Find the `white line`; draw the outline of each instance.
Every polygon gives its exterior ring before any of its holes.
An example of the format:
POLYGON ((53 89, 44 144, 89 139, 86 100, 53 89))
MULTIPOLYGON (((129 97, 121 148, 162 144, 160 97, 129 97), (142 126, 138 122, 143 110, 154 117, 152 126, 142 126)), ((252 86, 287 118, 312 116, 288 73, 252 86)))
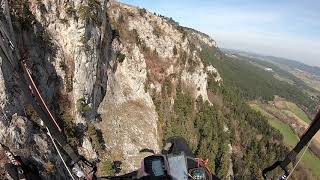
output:
POLYGON ((58 154, 62 161, 69 174, 73 180, 75 180, 70 170, 66 164, 57 146, 55 142, 54 141, 53 137, 52 137, 50 132, 48 128, 46 127, 48 134, 50 138, 53 143, 55 148, 58 153, 58 154))
POLYGON ((25 70, 26 71, 29 78, 37 94, 45 108, 51 118, 57 127, 60 132, 62 131, 62 130, 54 118, 46 104, 37 88, 37 87, 34 82, 32 78, 31 73, 30 74, 29 70, 23 62, 22 64, 25 70))
POLYGON ((311 143, 315 136, 313 136, 313 137, 307 145, 304 150, 298 161, 293 168, 287 178, 287 180, 288 180, 295 170, 302 159, 309 147, 311 143))

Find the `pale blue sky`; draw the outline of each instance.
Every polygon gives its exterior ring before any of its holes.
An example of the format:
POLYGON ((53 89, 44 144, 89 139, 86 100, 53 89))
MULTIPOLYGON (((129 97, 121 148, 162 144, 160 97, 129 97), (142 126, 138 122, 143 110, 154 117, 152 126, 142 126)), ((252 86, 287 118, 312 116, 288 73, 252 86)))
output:
POLYGON ((180 23, 181 25, 193 28, 208 34, 215 39, 220 47, 242 50, 268 55, 278 56, 298 60, 308 64, 320 66, 320 1, 318 0, 255 0, 120 0, 121 2, 142 7, 156 13, 171 17, 180 23))

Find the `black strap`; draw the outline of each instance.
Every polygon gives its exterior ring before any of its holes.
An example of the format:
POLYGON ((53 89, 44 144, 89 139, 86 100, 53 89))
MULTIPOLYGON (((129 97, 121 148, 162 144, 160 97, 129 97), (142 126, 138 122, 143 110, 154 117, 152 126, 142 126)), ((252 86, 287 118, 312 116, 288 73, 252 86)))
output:
POLYGON ((301 138, 297 145, 294 148, 286 157, 281 163, 281 167, 287 167, 291 162, 295 160, 297 156, 306 145, 310 142, 313 137, 318 131, 320 128, 320 111, 319 111, 312 123, 308 129, 301 138))
POLYGON ((272 171, 278 167, 281 167, 284 172, 284 175, 279 179, 285 179, 283 180, 287 179, 282 177, 286 177, 290 174, 289 173, 286 167, 282 167, 281 165, 282 161, 278 161, 276 162, 272 165, 271 166, 266 168, 262 171, 263 177, 265 180, 269 179, 268 178, 267 173, 272 171))

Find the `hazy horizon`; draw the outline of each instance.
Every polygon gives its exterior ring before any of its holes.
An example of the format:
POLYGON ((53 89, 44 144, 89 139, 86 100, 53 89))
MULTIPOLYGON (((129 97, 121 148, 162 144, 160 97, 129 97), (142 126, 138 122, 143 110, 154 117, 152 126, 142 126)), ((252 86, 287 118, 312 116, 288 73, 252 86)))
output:
POLYGON ((190 27, 210 35, 213 39, 217 41, 219 47, 240 50, 259 54, 286 58, 302 62, 306 64, 320 67, 320 20, 320 10, 320 1, 304 1, 290 0, 278 1, 272 0, 263 2, 250 0, 228 0, 224 1, 204 0, 200 1, 192 0, 186 0, 182 2, 177 0, 155 0, 151 1, 145 0, 119 0, 122 2, 145 8, 156 13, 171 17, 183 26, 190 27))

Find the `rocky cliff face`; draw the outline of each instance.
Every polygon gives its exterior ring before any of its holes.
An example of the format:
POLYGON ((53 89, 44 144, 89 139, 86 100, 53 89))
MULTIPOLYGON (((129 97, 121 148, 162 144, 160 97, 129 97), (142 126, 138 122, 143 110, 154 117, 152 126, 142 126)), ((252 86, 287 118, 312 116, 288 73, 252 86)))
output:
MULTIPOLYGON (((161 92, 168 82, 173 85, 173 95, 178 83, 195 98, 201 96, 204 100, 208 100, 207 89, 207 80, 209 75, 214 73, 217 81, 222 80, 215 68, 211 66, 206 67, 199 55, 203 44, 210 47, 216 47, 216 43, 209 37, 194 30, 183 28, 170 19, 150 13, 145 10, 112 1, 97 0, 53 1, 45 0, 41 1, 29 0, 28 3, 9 1, 15 36, 21 56, 26 59, 39 88, 54 113, 63 125, 68 120, 75 125, 72 130, 77 130, 76 146, 79 153, 92 160, 119 160, 123 162, 123 173, 132 171, 138 167, 142 158, 147 155, 138 152, 142 149, 148 148, 159 152, 161 145, 161 131, 158 127, 158 117, 154 101, 154 97, 161 92), (99 140, 100 146, 96 142, 97 135, 90 132, 90 126, 96 132, 100 132, 99 140), (19 6, 28 8, 20 13, 19 6)), ((15 83, 9 74, 14 70, 8 68, 1 53, 0 90, 0 142, 5 143, 21 155, 25 152, 23 159, 37 165, 40 169, 41 175, 49 179, 65 176, 61 164, 52 145, 47 136, 35 122, 38 117, 33 116, 32 109, 23 101, 23 97, 19 92, 19 85, 15 83)))

